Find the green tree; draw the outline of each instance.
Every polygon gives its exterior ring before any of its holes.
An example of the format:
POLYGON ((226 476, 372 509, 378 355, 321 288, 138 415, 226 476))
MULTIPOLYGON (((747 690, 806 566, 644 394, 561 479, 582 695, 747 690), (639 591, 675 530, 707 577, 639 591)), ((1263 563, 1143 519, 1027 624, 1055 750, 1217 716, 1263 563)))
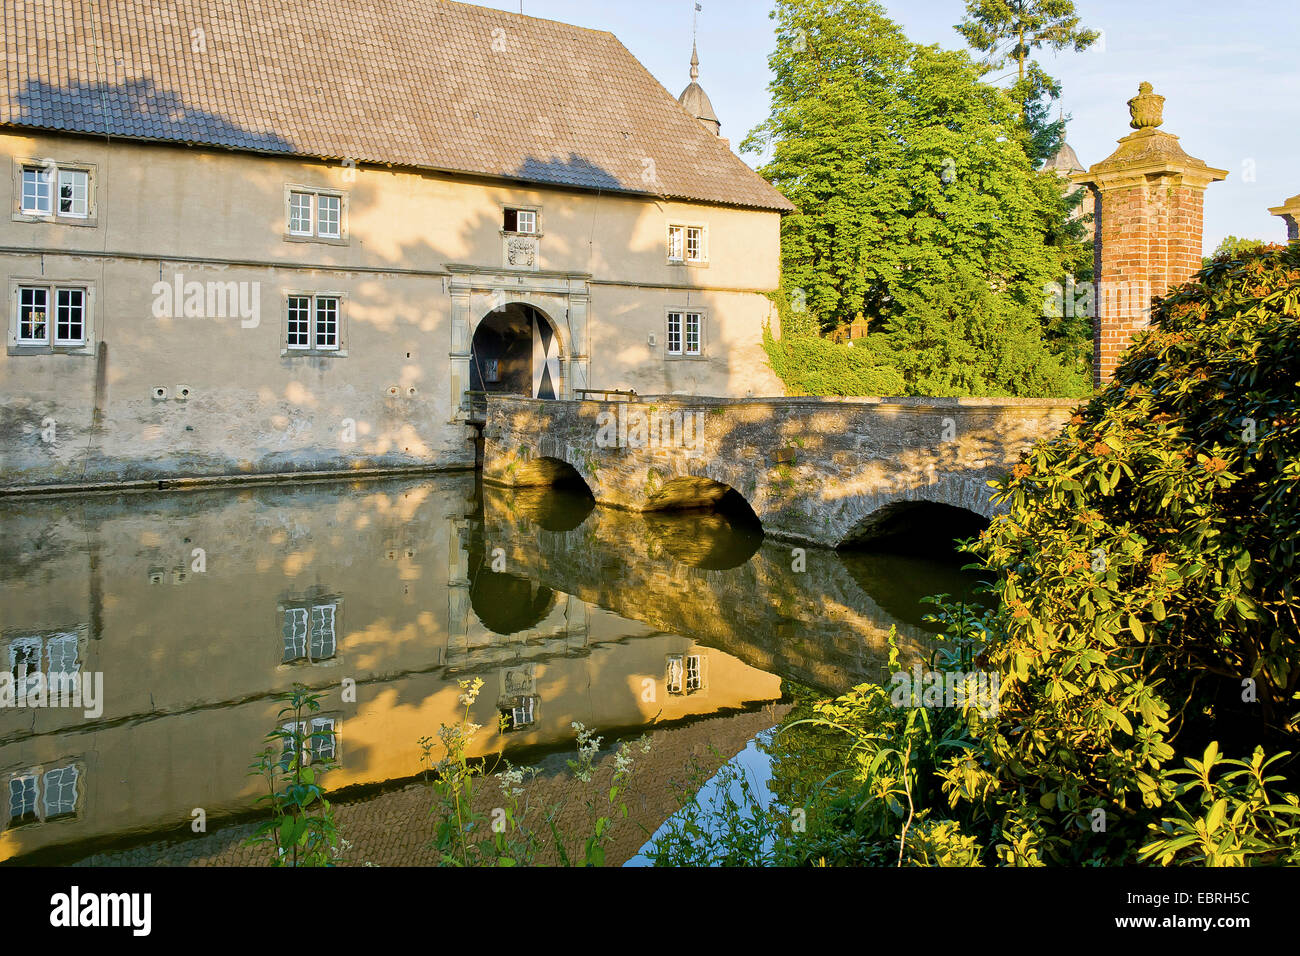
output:
POLYGON ((1059 98, 1061 90, 1058 82, 1042 70, 1032 56, 1038 49, 1085 51, 1100 37, 1098 32, 1082 27, 1073 0, 967 0, 965 21, 955 27, 973 48, 983 53, 988 70, 1002 70, 1010 60, 1016 67, 1012 95, 1021 108, 1022 131, 1026 151, 1037 165, 1051 156, 1062 146, 1064 120, 1050 120, 1050 101, 1059 98))
POLYGON ((916 363, 900 370, 913 392, 951 394, 1026 394, 1027 388, 1062 388, 1068 377, 1040 342, 1045 289, 1068 270, 1072 251, 1059 235, 1062 202, 1059 178, 1036 172, 1017 137, 1018 109, 1007 93, 981 82, 982 70, 967 53, 913 45, 874 0, 779 0, 772 16, 778 21, 778 44, 771 58, 773 108, 768 120, 750 134, 742 149, 772 154, 762 172, 800 208, 783 222, 784 287, 815 315, 823 332, 845 324, 861 311, 875 330, 864 345, 881 355, 912 347, 918 333, 936 342, 929 359, 974 367, 952 371, 951 380, 922 374, 916 363), (1004 361, 1007 341, 1027 346, 1042 375, 1019 375, 1004 361), (910 327, 918 304, 952 305, 931 310, 926 329, 910 327), (957 314, 973 304, 978 314, 957 314))

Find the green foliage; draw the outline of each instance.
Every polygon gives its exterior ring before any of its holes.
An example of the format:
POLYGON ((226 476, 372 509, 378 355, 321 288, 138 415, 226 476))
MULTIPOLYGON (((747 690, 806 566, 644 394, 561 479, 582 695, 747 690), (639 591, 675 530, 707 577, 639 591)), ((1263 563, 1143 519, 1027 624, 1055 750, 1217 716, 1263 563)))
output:
MULTIPOLYGON (((549 849, 561 866, 572 866, 571 839, 557 824, 565 805, 534 806, 527 785, 541 773, 537 768, 514 768, 499 753, 491 764, 468 757, 471 743, 482 727, 470 720, 470 710, 484 685, 481 678, 459 681, 463 714, 454 725, 441 724, 438 735, 443 754, 436 756, 433 738, 420 739, 425 776, 435 798, 430 811, 436 820, 432 847, 438 852, 440 865, 464 867, 516 867, 536 864, 540 854, 549 849), (502 804, 485 811, 476 780, 495 775, 502 804)), ((628 809, 623 797, 632 774, 634 750, 647 754, 650 742, 646 738, 622 744, 614 757, 614 769, 610 789, 599 798, 586 797, 591 832, 582 843, 584 866, 603 866, 613 813, 627 819, 628 809)), ((579 759, 567 761, 575 779, 585 784, 591 782, 601 739, 575 721, 579 759)))
POLYGON ((1038 866, 1155 863, 1170 865, 1295 864, 1300 858, 1300 769, 1290 754, 1300 725, 1300 597, 1296 593, 1300 498, 1300 249, 1274 247, 1219 260, 1155 305, 1152 329, 1136 340, 1108 388, 1077 413, 1057 437, 1038 443, 997 491, 1006 509, 973 547, 994 580, 995 608, 980 614, 940 604, 947 643, 933 665, 943 672, 992 671, 1000 688, 996 713, 965 706, 934 711, 899 705, 871 684, 820 707, 816 719, 853 742, 844 782, 799 847, 805 862, 1038 866))
POLYGON ((877 357, 869 362, 837 356, 834 371, 806 372, 784 355, 785 380, 790 391, 830 394, 878 394, 883 390, 857 381, 864 365, 892 365, 904 376, 907 392, 922 394, 1027 394, 1030 387, 1068 395, 1078 391, 1058 359, 1039 345, 1030 358, 1042 371, 1029 376, 1001 343, 1041 340, 1044 289, 1080 266, 1083 254, 1057 176, 1036 171, 1019 138, 1019 106, 1008 93, 981 82, 983 70, 965 53, 913 45, 874 0, 780 0, 773 15, 779 23, 777 48, 771 58, 773 107, 769 119, 748 136, 743 148, 772 155, 762 172, 800 208, 783 222, 782 338, 798 339, 800 352, 813 324, 822 332, 847 324, 860 312, 876 331, 854 344, 877 357), (929 351, 929 359, 963 364, 918 372, 919 361, 908 361, 916 337, 952 339, 951 354, 941 345, 929 351), (914 321, 928 327, 907 335, 914 321))
POLYGON ((783 335, 779 340, 772 337, 770 329, 764 328, 763 343, 773 369, 786 385, 788 394, 823 396, 884 396, 904 394, 906 388, 903 376, 865 339, 858 339, 853 346, 838 344, 817 336, 794 337, 783 335))
POLYGON ((1260 251, 1268 245, 1265 241, 1252 239, 1241 238, 1231 235, 1224 238, 1209 257, 1203 258, 1203 267, 1208 268, 1214 260, 1220 258, 1235 259, 1247 253, 1260 251))
POLYGON ((1022 143, 1033 162, 1037 165, 1054 155, 1063 142, 1064 122, 1049 120, 1050 100, 1059 98, 1061 90, 1057 81, 1046 74, 1031 57, 1038 49, 1086 51, 1101 36, 1098 32, 1082 27, 1073 0, 967 0, 965 20, 956 27, 972 48, 984 53, 986 69, 999 72, 1011 61, 1016 64, 1016 79, 1011 91, 1021 110, 1022 143))
POLYGON ((697 793, 707 783, 693 757, 693 771, 679 798, 680 809, 666 821, 663 831, 655 837, 647 853, 655 867, 754 866, 780 865, 782 861, 779 841, 790 834, 787 818, 783 833, 783 818, 771 803, 761 799, 757 787, 742 768, 727 761, 708 784, 708 795, 702 803, 697 793))
POLYGON ((262 845, 273 851, 272 864, 276 866, 333 866, 338 856, 339 838, 331 807, 318 777, 336 765, 332 760, 322 759, 312 747, 313 742, 328 736, 328 731, 306 732, 311 713, 319 712, 321 695, 310 692, 303 684, 295 684, 291 690, 275 697, 285 705, 277 714, 277 728, 265 736, 269 744, 250 766, 250 775, 262 778, 267 783, 268 793, 258 798, 258 803, 269 805, 273 818, 260 824, 245 845, 262 845))

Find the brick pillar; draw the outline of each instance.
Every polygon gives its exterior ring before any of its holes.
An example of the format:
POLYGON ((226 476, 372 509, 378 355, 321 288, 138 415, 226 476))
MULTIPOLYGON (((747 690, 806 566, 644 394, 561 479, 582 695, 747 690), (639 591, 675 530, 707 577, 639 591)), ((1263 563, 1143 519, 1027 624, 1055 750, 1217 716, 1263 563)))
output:
POLYGON ((1286 201, 1282 206, 1270 208, 1270 214, 1283 218, 1288 230, 1288 240, 1292 243, 1300 243, 1300 194, 1286 201))
POLYGON ((1070 179, 1091 189, 1095 199, 1096 320, 1094 324, 1094 381, 1098 388, 1107 384, 1134 334, 1149 325, 1150 300, 1185 282, 1201 268, 1204 190, 1209 183, 1224 179, 1228 173, 1187 155, 1178 144, 1178 137, 1160 130, 1164 98, 1154 94, 1149 83, 1141 84, 1139 95, 1128 102, 1135 132, 1121 139, 1115 154, 1070 179))

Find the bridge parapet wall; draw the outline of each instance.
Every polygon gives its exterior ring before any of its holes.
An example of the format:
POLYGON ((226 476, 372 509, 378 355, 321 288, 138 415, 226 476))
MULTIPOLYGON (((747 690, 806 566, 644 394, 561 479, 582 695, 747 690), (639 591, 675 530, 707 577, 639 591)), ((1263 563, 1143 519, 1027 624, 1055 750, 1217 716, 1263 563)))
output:
POLYGON ((490 400, 485 433, 484 479, 501 485, 553 484, 565 464, 575 469, 601 505, 636 511, 710 504, 718 498, 721 484, 743 495, 770 535, 833 547, 852 537, 897 503, 926 501, 958 507, 991 519, 995 512, 987 483, 1006 474, 1033 443, 1058 431, 1079 403, 1052 399, 724 399, 645 396, 634 402, 559 402, 495 396, 490 400))

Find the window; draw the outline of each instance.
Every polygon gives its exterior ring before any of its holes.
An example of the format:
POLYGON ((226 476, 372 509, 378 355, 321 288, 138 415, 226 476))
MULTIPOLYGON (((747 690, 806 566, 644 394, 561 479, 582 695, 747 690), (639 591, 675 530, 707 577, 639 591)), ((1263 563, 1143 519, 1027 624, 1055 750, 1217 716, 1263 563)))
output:
POLYGON ((34 344, 43 345, 49 343, 48 318, 48 307, 49 289, 37 287, 21 287, 19 291, 20 300, 18 344, 34 344))
POLYGON ((77 810, 80 767, 70 764, 43 771, 37 768, 12 775, 7 782, 7 798, 8 826, 12 828, 38 822, 48 822, 75 815, 77 810))
POLYGON ((537 223, 537 211, 528 209, 506 208, 504 212, 504 224, 503 228, 505 232, 526 235, 534 235, 538 234, 537 223))
POLYGON ((54 170, 48 167, 23 167, 22 174, 21 210, 24 214, 46 216, 52 215, 52 184, 54 170))
POLYGON ((50 161, 20 160, 16 165, 18 172, 17 192, 19 200, 16 216, 60 220, 82 220, 84 224, 92 225, 93 200, 92 191, 93 166, 56 164, 50 161))
POLYGON ((335 352, 340 350, 341 332, 341 298, 337 295, 290 295, 287 300, 286 323, 286 343, 289 350, 307 350, 335 352))
POLYGON ((694 312, 680 312, 674 311, 667 314, 667 355, 674 356, 697 357, 702 356, 702 314, 694 312))
POLYGON ((344 194, 301 187, 286 187, 287 237, 297 239, 320 239, 340 241, 345 239, 345 218, 346 202, 344 194))
POLYGON ((334 658, 337 652, 336 628, 337 603, 297 606, 285 608, 282 630, 283 646, 282 663, 288 664, 300 661, 322 661, 334 658))
POLYGON ((704 674, 704 659, 702 655, 693 654, 691 655, 669 655, 667 659, 667 673, 666 678, 667 692, 671 695, 689 695, 703 690, 705 685, 704 674))
POLYGON ((320 236, 328 238, 341 238, 341 197, 336 195, 319 195, 318 200, 318 232, 320 236))
POLYGON ((59 214, 63 215, 84 218, 89 214, 89 173, 84 170, 60 169, 58 173, 59 193, 59 214))
POLYGON ((292 192, 290 198, 290 209, 289 230, 292 235, 309 236, 313 234, 313 211, 314 197, 311 193, 292 192))
POLYGON ((15 287, 17 310, 13 342, 17 347, 35 347, 82 348, 87 345, 89 337, 89 291, 85 286, 20 284, 15 287))
POLYGON ((671 261, 682 261, 684 257, 683 254, 683 237, 684 231, 682 227, 676 226, 669 226, 668 251, 668 256, 671 261))
POLYGON ((700 264, 707 261, 706 229, 701 226, 671 225, 668 228, 668 257, 670 261, 700 264))
POLYGON ((56 290, 57 307, 54 340, 56 345, 79 345, 85 342, 85 290, 78 288, 60 288, 56 290))

